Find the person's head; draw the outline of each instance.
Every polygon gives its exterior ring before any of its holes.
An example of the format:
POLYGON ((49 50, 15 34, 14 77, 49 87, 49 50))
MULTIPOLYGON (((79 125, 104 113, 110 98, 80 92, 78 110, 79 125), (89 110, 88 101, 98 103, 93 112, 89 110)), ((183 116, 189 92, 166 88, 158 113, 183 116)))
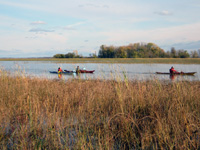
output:
POLYGON ((171 68, 172 69, 174 69, 173 65, 171 68))

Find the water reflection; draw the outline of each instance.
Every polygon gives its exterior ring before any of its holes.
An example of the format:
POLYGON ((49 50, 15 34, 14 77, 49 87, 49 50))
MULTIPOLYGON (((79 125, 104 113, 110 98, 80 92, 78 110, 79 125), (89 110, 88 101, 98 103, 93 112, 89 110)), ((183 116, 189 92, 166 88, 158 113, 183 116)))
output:
POLYGON ((176 79, 175 78, 178 76, 176 75, 170 75, 170 78, 172 81, 176 79))
POLYGON ((61 79, 62 78, 62 74, 58 74, 58 78, 61 79))

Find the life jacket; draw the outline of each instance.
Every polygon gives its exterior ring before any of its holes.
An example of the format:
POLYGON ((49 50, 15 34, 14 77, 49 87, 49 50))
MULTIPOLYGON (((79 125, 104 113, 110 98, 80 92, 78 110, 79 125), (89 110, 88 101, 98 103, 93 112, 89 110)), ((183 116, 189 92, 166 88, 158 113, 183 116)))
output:
POLYGON ((58 72, 62 72, 62 68, 61 70, 59 67, 58 72))

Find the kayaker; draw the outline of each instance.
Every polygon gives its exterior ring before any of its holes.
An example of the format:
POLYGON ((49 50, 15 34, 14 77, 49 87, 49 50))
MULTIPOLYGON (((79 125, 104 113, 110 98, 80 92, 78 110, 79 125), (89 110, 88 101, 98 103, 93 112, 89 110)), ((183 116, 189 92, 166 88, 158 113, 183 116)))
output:
POLYGON ((80 71, 79 66, 77 66, 76 71, 76 73, 79 73, 80 71))
POLYGON ((58 73, 63 72, 63 69, 62 71, 61 67, 58 68, 58 73))
POLYGON ((172 74, 175 73, 179 73, 174 69, 173 65, 170 70, 171 75, 172 74))

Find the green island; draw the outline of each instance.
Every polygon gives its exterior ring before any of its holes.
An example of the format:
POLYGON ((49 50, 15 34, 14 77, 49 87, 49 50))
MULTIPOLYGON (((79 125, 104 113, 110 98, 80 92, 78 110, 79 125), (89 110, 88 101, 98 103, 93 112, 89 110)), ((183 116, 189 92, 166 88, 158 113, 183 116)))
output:
POLYGON ((0 61, 50 61, 58 63, 125 63, 129 64, 140 63, 153 63, 170 64, 200 64, 200 58, 0 58, 0 61))
POLYGON ((200 100, 200 81, 163 82, 156 80, 148 81, 110 80, 83 80, 79 79, 61 80, 52 80, 35 78, 31 78, 24 76, 11 76, 6 72, 0 69, 0 149, 199 149, 200 147, 200 100))

